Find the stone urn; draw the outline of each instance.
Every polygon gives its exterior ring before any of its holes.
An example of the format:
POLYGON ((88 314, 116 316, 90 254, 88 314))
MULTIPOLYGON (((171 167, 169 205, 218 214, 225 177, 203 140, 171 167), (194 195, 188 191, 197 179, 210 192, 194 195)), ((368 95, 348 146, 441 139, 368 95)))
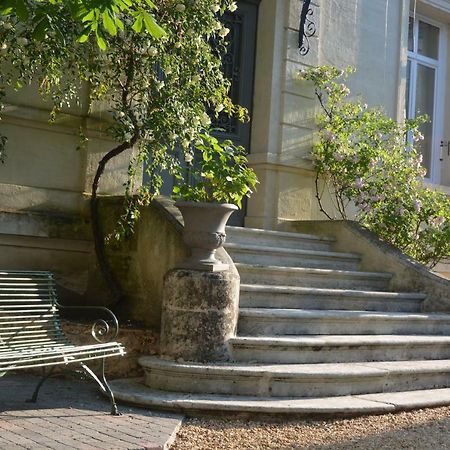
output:
POLYGON ((184 220, 184 224, 183 239, 185 243, 191 250, 191 257, 177 265, 177 268, 199 270, 211 272, 217 272, 227 270, 229 266, 218 261, 215 257, 216 250, 224 244, 226 236, 225 231, 225 227, 228 220, 232 213, 238 209, 237 205, 202 202, 196 202, 178 201, 174 204, 179 208, 184 220))

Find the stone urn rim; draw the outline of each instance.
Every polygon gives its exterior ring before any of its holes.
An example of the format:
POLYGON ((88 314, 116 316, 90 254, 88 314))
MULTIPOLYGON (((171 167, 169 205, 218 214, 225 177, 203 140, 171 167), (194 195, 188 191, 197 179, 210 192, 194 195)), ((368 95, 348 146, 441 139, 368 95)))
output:
POLYGON ((237 210, 239 209, 237 205, 229 203, 212 202, 198 201, 194 201, 178 200, 175 202, 175 206, 190 206, 194 205, 200 208, 224 208, 228 209, 237 210))

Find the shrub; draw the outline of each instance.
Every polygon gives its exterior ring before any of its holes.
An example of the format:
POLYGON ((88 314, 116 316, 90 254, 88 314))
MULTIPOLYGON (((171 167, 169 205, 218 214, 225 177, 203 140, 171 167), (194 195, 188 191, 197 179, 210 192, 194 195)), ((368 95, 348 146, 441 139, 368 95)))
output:
POLYGON ((321 211, 330 219, 340 218, 347 219, 350 204, 357 207, 356 220, 384 240, 394 245, 408 255, 432 267, 441 259, 450 254, 450 202, 445 194, 428 188, 424 184, 426 170, 422 165, 422 156, 415 147, 418 141, 424 139, 419 127, 428 119, 423 117, 398 123, 389 117, 379 108, 370 108, 360 100, 348 99, 350 91, 344 82, 353 69, 349 68, 343 71, 333 67, 324 66, 303 71, 300 77, 313 83, 321 111, 317 116, 317 137, 312 153, 317 174, 316 181, 316 195, 321 211), (335 211, 326 210, 323 199, 325 191, 330 194, 335 211))

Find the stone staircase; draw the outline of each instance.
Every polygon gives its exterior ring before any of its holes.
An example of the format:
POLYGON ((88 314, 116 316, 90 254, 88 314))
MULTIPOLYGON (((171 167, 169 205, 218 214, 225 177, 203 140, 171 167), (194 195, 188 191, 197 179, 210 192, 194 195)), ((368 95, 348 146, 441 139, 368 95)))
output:
POLYGON ((240 308, 237 336, 231 340, 233 362, 209 364, 170 361, 154 357, 144 357, 139 361, 145 371, 145 382, 125 380, 114 381, 113 386, 119 399, 152 407, 181 410, 189 414, 213 410, 232 411, 245 414, 337 415, 391 412, 397 410, 450 404, 450 329, 450 315, 423 313, 421 307, 425 294, 388 292, 391 275, 383 272, 364 272, 358 270, 360 258, 356 254, 331 251, 334 241, 330 237, 230 227, 227 231, 226 249, 235 262, 241 277, 240 308))

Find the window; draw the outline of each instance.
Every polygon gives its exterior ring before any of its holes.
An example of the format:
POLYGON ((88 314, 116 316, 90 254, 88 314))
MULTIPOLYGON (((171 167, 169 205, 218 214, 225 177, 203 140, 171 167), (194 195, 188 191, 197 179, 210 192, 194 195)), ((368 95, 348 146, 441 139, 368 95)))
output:
POLYGON ((419 143, 419 150, 423 156, 423 164, 427 171, 427 177, 431 182, 439 183, 439 150, 442 116, 439 103, 443 96, 439 93, 442 62, 442 48, 440 44, 442 31, 440 26, 429 22, 426 18, 410 17, 409 23, 408 50, 406 108, 406 114, 408 118, 414 118, 419 115, 427 115, 431 121, 422 125, 421 131, 425 139, 419 143))

